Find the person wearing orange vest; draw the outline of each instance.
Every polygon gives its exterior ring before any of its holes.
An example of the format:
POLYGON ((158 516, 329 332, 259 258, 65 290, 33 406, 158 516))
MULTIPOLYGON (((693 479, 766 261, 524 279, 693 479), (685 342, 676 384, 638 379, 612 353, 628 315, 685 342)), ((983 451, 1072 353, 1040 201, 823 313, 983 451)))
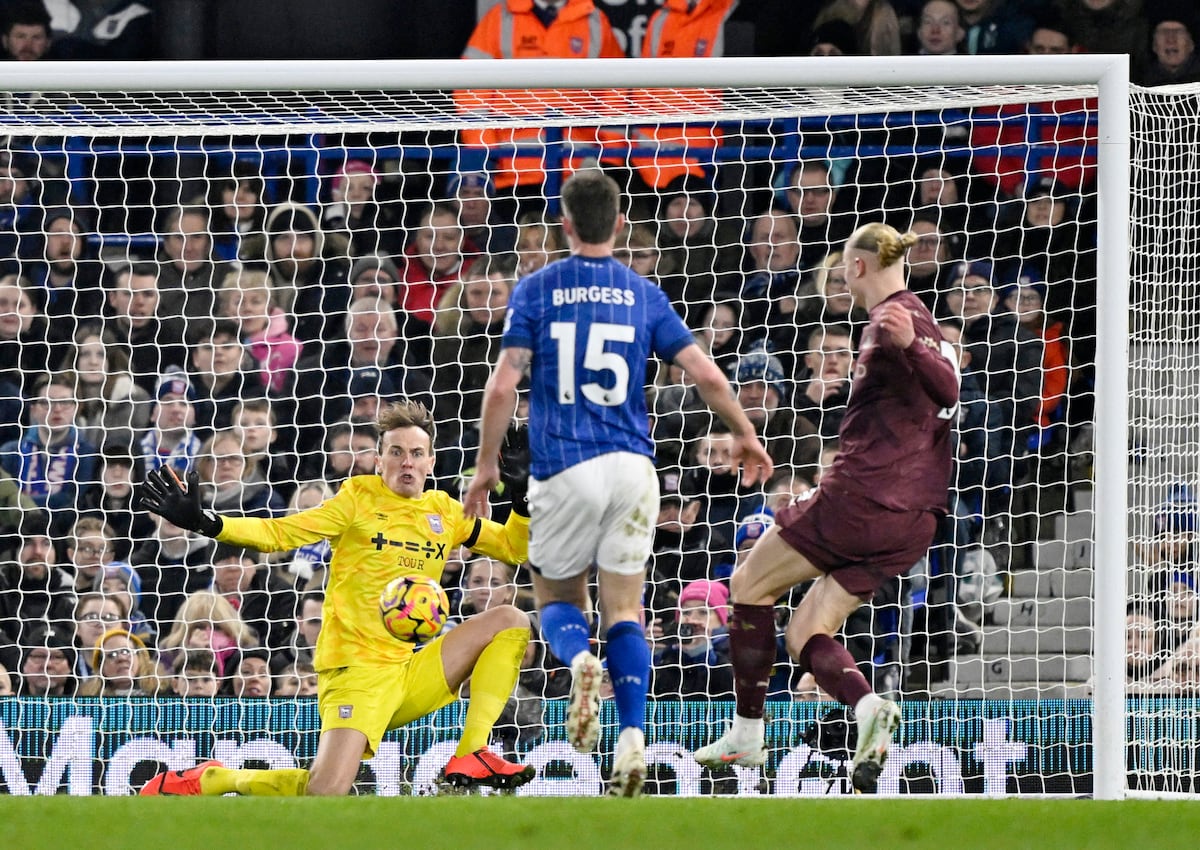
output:
MULTIPOLYGON (((461 57, 467 59, 590 58, 619 58, 625 55, 606 15, 590 0, 502 0, 482 16, 461 57)), ((519 92, 474 90, 457 92, 455 98, 460 111, 538 118, 550 110, 579 115, 595 114, 595 93, 558 91, 519 92)), ((496 162, 492 184, 498 189, 540 185, 546 180, 544 155, 503 156, 496 162)), ((546 141, 540 127, 467 129, 461 132, 464 145, 489 148, 504 145, 539 145, 546 141)), ((594 145, 597 141, 594 128, 564 128, 564 141, 594 145)), ((563 163, 572 170, 572 163, 563 163)))
MULTIPOLYGON (((638 55, 645 58, 711 57, 724 55, 724 27, 738 5, 738 0, 666 0, 650 19, 638 55)), ((718 144, 722 134, 714 126, 694 125, 639 126, 631 128, 629 142, 634 145, 661 148, 681 147, 711 149, 718 144)), ((704 172, 697 158, 675 154, 657 153, 652 157, 632 156, 630 163, 649 186, 658 189, 685 175, 703 176, 704 172)), ((648 90, 640 94, 650 104, 661 106, 674 100, 693 109, 698 106, 718 107, 721 102, 720 94, 714 91, 691 90, 681 93, 648 90)))

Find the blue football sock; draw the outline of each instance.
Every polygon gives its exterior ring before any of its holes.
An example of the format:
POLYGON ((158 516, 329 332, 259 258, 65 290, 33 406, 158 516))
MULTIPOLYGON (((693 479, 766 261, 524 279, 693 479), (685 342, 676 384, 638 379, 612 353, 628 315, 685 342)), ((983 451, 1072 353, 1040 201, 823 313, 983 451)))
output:
POLYGON ((589 642, 590 631, 587 619, 579 608, 567 602, 550 602, 542 608, 540 618, 542 638, 548 645, 555 656, 564 664, 569 665, 575 656, 591 649, 589 642))
POLYGON ((625 621, 614 624, 608 631, 606 637, 606 653, 607 665, 613 688, 621 729, 630 728, 644 729, 651 658, 649 647, 642 627, 637 622, 625 621))

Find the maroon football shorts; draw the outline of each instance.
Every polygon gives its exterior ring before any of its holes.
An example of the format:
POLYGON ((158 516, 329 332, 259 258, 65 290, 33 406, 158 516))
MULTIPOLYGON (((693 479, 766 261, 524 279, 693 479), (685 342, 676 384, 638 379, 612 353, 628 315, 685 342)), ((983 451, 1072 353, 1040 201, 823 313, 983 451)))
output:
POLYGON ((888 579, 905 574, 926 554, 936 531, 939 517, 931 511, 895 511, 887 509, 861 496, 818 487, 812 498, 794 502, 780 511, 776 519, 782 539, 810 561, 820 571, 830 576, 848 592, 867 602, 888 579))

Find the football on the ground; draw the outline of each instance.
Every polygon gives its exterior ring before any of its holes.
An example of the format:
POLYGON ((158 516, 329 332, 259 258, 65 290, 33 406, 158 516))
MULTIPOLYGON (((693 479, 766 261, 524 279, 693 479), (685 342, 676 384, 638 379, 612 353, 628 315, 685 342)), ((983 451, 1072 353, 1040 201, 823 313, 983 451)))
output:
POLYGON ((418 642, 431 639, 440 633, 450 613, 449 601, 443 588, 431 577, 421 574, 408 574, 392 580, 384 589, 380 598, 380 610, 383 623, 388 632, 397 639, 418 642))

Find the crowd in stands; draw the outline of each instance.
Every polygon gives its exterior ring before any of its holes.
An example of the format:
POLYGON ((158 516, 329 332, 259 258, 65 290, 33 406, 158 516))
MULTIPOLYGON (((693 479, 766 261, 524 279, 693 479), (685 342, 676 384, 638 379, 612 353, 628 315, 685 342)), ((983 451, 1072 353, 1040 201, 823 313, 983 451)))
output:
MULTIPOLYGON (((0 524, 7 554, 0 570, 0 663, 20 694, 304 696, 315 692, 312 651, 319 630, 328 544, 307 546, 276 559, 210 542, 138 509, 137 486, 149 469, 198 470, 206 503, 219 513, 278 517, 320 503, 352 475, 373 474, 378 436, 373 422, 380 405, 402 396, 425 402, 438 420, 436 483, 456 493, 474 458, 483 385, 497 356, 507 300, 518 280, 567 254, 561 227, 550 206, 475 140, 490 168, 438 167, 416 195, 394 163, 351 155, 323 172, 315 203, 247 158, 210 163, 198 181, 176 180, 179 202, 154 210, 154 244, 101 253, 103 209, 63 190, 53 161, 15 144, 0 164, 0 524)), ((1086 437, 1095 328, 1095 162, 1085 121, 1054 126, 1044 144, 1073 143, 1083 150, 1030 173, 1004 158, 942 155, 847 158, 808 157, 746 170, 736 185, 684 156, 668 181, 653 163, 626 162, 598 161, 628 188, 630 224, 618 239, 616 257, 658 283, 730 380, 778 468, 765 487, 743 488, 730 466, 730 437, 668 363, 647 377, 647 398, 658 452, 661 498, 647 602, 658 698, 730 697, 727 577, 783 505, 812 491, 836 454, 838 429, 851 388, 855 348, 865 317, 848 295, 838 250, 856 226, 880 218, 920 236, 907 258, 909 287, 933 310, 962 375, 956 465, 948 516, 918 577, 942 580, 940 608, 931 583, 915 624, 899 614, 914 607, 913 588, 902 581, 847 626, 850 648, 878 690, 902 691, 909 652, 944 661, 979 627, 958 606, 956 588, 972 551, 988 545, 1014 567, 1034 534, 1009 527, 1029 484, 1069 483, 1068 446, 1086 437)), ((1129 51, 1142 82, 1199 79, 1192 14, 1131 0, 1066 0, 1053 6, 996 0, 850 3, 826 3, 809 38, 814 54, 1129 51)), ((529 604, 526 578, 490 558, 452 559, 443 578, 460 619, 496 604, 529 604)), ((535 639, 507 721, 518 740, 535 726, 537 700, 565 694, 565 672, 535 639)), ((62 43, 33 5, 11 3, 2 46, 13 59, 49 58, 62 43)), ((781 643, 771 696, 801 698, 811 690, 791 667, 781 643)), ((530 12, 546 31, 587 0, 537 1, 530 12)), ((1084 114, 1086 104, 1048 104, 1051 114, 1084 114)), ((1148 654, 1195 640, 1183 631, 1148 654)), ((482 29, 466 53, 489 53, 482 29)), ((667 3, 667 14, 688 15, 688 4, 667 3)))

